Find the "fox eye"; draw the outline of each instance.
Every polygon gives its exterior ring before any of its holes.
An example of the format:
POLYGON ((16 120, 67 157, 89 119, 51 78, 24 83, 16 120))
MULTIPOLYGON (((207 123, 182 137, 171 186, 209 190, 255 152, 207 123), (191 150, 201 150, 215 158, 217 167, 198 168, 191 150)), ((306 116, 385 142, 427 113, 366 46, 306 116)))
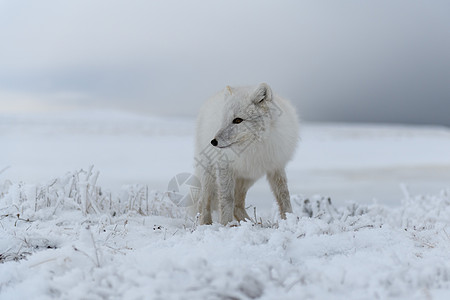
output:
POLYGON ((232 122, 232 123, 237 124, 241 123, 243 120, 242 118, 235 118, 232 122))

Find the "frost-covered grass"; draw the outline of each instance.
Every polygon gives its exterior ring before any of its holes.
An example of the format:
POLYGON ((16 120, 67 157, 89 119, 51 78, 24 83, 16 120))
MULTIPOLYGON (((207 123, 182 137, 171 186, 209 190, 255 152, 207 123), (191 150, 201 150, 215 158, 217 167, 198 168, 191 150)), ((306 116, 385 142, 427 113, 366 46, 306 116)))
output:
POLYGON ((450 190, 444 190, 437 195, 412 196, 405 187, 401 206, 395 207, 376 204, 366 205, 351 203, 344 206, 335 206, 329 198, 317 196, 307 198, 296 195, 292 196, 294 212, 287 220, 279 220, 275 207, 270 213, 259 216, 257 208, 249 208, 249 214, 257 217, 234 227, 226 227, 216 224, 209 226, 198 226, 195 218, 189 216, 185 210, 174 205, 165 193, 148 191, 146 186, 138 185, 125 186, 119 193, 104 192, 97 183, 98 172, 91 168, 69 173, 64 176, 40 185, 4 182, 0 186, 0 299, 282 299, 384 299, 388 298, 411 299, 447 299, 450 295, 450 190))

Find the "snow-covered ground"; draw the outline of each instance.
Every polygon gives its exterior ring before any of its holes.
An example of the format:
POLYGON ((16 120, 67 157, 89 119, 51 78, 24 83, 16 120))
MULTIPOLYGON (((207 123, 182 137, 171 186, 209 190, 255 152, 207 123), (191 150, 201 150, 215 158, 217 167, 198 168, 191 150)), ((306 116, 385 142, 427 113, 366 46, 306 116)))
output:
POLYGON ((303 124, 301 143, 296 156, 287 169, 294 211, 286 221, 279 220, 267 182, 260 180, 248 194, 249 213, 255 219, 236 227, 201 226, 181 208, 170 201, 167 186, 172 177, 180 173, 193 171, 193 143, 194 121, 187 119, 159 119, 116 112, 62 112, 58 114, 0 114, 0 299, 347 299, 448 299, 450 295, 450 133, 448 128, 359 125, 303 124))

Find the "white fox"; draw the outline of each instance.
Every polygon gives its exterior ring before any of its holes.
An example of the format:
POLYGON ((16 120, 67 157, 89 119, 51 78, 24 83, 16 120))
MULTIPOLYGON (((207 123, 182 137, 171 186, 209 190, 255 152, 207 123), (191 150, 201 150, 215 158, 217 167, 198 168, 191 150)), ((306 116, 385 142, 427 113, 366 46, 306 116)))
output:
POLYGON ((271 88, 267 84, 263 83, 256 87, 228 87, 205 102, 200 111, 197 122, 195 157, 196 165, 196 176, 200 179, 201 189, 197 202, 199 211, 201 215, 201 224, 212 224, 211 209, 216 209, 219 203, 219 213, 220 223, 225 225, 233 221, 233 216, 238 222, 250 218, 245 209, 245 199, 248 189, 265 173, 278 204, 281 217, 285 218, 287 213, 292 212, 285 170, 286 163, 292 158, 298 142, 299 122, 294 108, 288 101, 272 94, 271 88))

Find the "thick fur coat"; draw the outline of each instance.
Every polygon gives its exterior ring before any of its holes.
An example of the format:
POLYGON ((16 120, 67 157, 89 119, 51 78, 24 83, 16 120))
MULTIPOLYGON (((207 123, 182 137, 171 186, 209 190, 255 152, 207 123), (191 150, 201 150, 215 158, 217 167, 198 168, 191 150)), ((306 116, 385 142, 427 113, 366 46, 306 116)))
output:
POLYGON ((201 190, 197 202, 202 224, 212 224, 211 210, 219 208, 220 223, 225 225, 234 220, 241 221, 250 218, 245 210, 245 197, 248 190, 259 178, 266 175, 279 207, 281 217, 285 218, 286 213, 292 212, 285 170, 285 166, 291 159, 295 151, 299 138, 299 124, 297 115, 294 108, 288 101, 273 94, 271 88, 264 83, 254 87, 227 87, 206 101, 200 111, 197 122, 195 152, 196 176, 201 180, 201 190))

